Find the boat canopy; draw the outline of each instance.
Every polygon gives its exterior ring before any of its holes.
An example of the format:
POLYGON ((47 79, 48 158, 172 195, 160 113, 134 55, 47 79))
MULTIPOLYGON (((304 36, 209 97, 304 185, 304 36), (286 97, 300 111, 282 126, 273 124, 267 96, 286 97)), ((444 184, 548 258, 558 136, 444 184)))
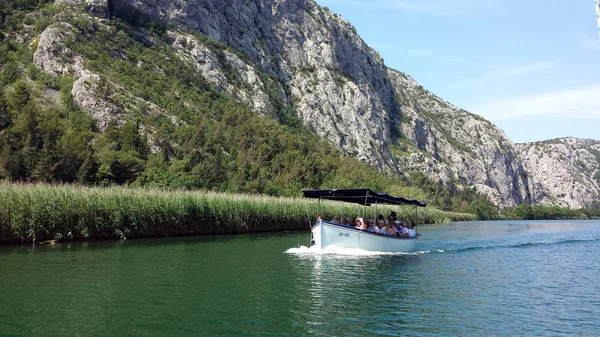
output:
POLYGON ((427 203, 422 201, 414 200, 396 196, 391 196, 385 193, 378 193, 366 188, 358 188, 354 189, 341 189, 319 190, 306 190, 302 192, 305 198, 316 198, 340 201, 369 206, 373 204, 404 205, 414 205, 420 207, 426 207, 427 203))

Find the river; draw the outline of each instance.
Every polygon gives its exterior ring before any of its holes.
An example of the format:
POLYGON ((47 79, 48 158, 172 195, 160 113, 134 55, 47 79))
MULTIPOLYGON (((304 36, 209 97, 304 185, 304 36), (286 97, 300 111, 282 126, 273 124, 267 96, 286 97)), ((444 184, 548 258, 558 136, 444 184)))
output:
POLYGON ((474 222, 421 226, 418 251, 411 254, 380 254, 357 251, 335 251, 329 254, 319 254, 305 247, 310 238, 310 233, 290 233, 211 237, 174 238, 62 244, 51 246, 0 246, 0 336, 225 336, 248 335, 303 336, 368 336, 372 335, 447 336, 600 336, 600 264, 596 259, 600 250, 600 221, 507 221, 502 222, 474 222))

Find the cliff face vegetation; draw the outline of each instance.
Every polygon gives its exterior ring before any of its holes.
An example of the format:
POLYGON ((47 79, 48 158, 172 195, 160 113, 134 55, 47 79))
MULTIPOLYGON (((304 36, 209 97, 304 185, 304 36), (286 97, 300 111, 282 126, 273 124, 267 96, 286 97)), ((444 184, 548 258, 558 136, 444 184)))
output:
MULTIPOLYGON (((294 195, 304 188, 362 186, 429 200, 445 209, 470 209, 473 202, 489 210, 490 202, 503 208, 536 201, 536 197, 553 206, 560 200, 548 197, 533 169, 518 155, 516 146, 494 125, 431 94, 406 75, 386 67, 382 58, 358 36, 355 29, 343 18, 309 0, 212 1, 172 0, 59 0, 55 2, 39 0, 0 1, 1 35, 0 59, 2 91, 0 97, 0 177, 25 181, 50 181, 214 189, 223 191, 294 195)), ((594 200, 573 192, 564 198, 578 201, 561 205, 589 207, 594 200)))

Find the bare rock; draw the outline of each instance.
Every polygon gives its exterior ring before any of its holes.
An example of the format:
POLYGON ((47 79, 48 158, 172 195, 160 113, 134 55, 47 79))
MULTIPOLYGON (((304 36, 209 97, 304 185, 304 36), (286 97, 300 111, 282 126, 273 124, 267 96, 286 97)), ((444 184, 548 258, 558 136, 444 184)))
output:
POLYGON ((591 207, 600 201, 600 190, 599 181, 594 177, 600 177, 600 141, 587 140, 574 138, 563 138, 554 140, 533 143, 517 144, 519 155, 529 173, 533 183, 532 191, 536 196, 536 203, 550 206, 555 205, 573 208, 591 207))
POLYGON ((51 25, 44 30, 39 37, 38 45, 33 58, 33 63, 44 72, 58 76, 63 75, 69 75, 77 77, 82 76, 85 72, 85 63, 82 57, 76 54, 64 44, 63 40, 73 35, 73 27, 69 24, 64 22, 60 22, 51 25))

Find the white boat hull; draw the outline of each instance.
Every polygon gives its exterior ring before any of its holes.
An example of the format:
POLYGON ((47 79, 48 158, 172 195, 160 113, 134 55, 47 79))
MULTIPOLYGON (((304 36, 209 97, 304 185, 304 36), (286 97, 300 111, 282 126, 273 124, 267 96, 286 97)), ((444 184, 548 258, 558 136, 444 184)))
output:
POLYGON ((314 245, 323 250, 331 248, 349 248, 360 249, 368 251, 389 252, 411 252, 415 250, 417 238, 404 238, 385 235, 357 229, 352 227, 322 221, 315 224, 312 229, 314 245))

